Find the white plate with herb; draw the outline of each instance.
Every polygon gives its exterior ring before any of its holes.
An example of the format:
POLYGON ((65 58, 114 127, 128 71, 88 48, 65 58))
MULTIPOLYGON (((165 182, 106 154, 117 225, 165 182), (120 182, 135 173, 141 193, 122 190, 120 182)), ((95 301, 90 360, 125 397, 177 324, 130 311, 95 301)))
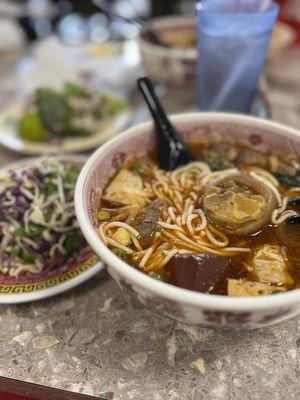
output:
POLYGON ((29 155, 37 155, 80 152, 90 150, 96 147, 124 129, 129 123, 131 114, 127 100, 114 93, 103 93, 74 83, 66 82, 61 90, 44 87, 37 88, 25 101, 17 101, 0 113, 0 144, 12 150, 29 155))

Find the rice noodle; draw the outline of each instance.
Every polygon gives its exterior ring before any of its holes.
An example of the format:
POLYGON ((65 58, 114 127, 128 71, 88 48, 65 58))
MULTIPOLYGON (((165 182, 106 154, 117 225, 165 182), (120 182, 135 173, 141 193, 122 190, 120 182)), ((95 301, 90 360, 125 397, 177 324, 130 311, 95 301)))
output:
POLYGON ((211 225, 207 227, 206 231, 206 235, 209 240, 218 247, 225 247, 228 245, 229 241, 227 237, 226 236, 211 225), (213 233, 220 238, 222 239, 220 240, 216 239, 216 237, 211 233, 213 233))
POLYGON ((282 204, 279 208, 274 210, 272 214, 271 220, 273 224, 278 224, 278 216, 284 212, 287 206, 288 198, 286 197, 285 196, 282 200, 282 204))
POLYGON ((175 249, 171 251, 167 254, 167 255, 162 261, 161 265, 159 266, 163 267, 170 261, 172 257, 178 253, 178 251, 179 250, 175 249))
POLYGON ((172 230, 183 231, 183 229, 179 226, 175 224, 174 225, 166 223, 159 221, 158 220, 158 225, 159 225, 164 228, 172 230))
POLYGON ((117 221, 113 222, 110 222, 105 225, 106 230, 107 229, 115 227, 118 227, 123 228, 127 230, 131 233, 136 237, 139 237, 140 235, 140 233, 135 229, 129 225, 125 223, 117 221))
POLYGON ((207 219, 205 214, 203 210, 199 209, 198 210, 194 210, 200 215, 201 219, 201 224, 196 227, 195 230, 197 232, 201 231, 205 229, 207 225, 207 219))
POLYGON ((108 237, 107 238, 108 243, 112 245, 113 247, 118 248, 124 251, 128 254, 132 254, 134 251, 128 247, 124 245, 121 244, 113 239, 112 239, 108 237))
POLYGON ((290 188, 288 191, 288 193, 291 192, 300 192, 300 187, 292 187, 294 188, 290 188))
POLYGON ((197 214, 193 214, 187 217, 186 226, 191 235, 194 236, 195 234, 195 229, 192 223, 195 219, 199 218, 199 215, 197 214))
POLYGON ((276 187, 279 187, 279 181, 269 172, 264 169, 259 167, 252 166, 246 168, 253 172, 259 176, 260 176, 267 179, 270 183, 276 187))
POLYGON ((138 240, 135 235, 132 234, 131 237, 131 239, 133 243, 137 249, 137 250, 142 251, 143 251, 143 249, 140 244, 138 240))
POLYGON ((222 251, 229 252, 233 252, 231 253, 240 252, 250 252, 250 248, 236 247, 227 247, 221 250, 224 250, 222 251))
POLYGON ((263 183, 270 188, 273 192, 276 198, 279 205, 281 206, 282 202, 281 196, 277 188, 269 181, 264 177, 257 175, 257 173, 251 171, 249 175, 263 183))
POLYGON ((176 222, 176 218, 173 207, 168 207, 168 213, 170 217, 173 222, 176 222))
MULTIPOLYGON (((208 186, 220 179, 241 172, 236 167, 212 172, 208 164, 201 162, 194 162, 170 172, 161 170, 150 161, 141 165, 141 172, 146 177, 145 184, 145 189, 147 204, 151 204, 157 198, 164 200, 168 205, 156 224, 161 229, 154 234, 151 247, 143 249, 139 240, 139 232, 128 224, 115 221, 101 224, 99 228, 99 235, 102 241, 110 246, 120 248, 135 259, 134 264, 145 271, 160 271, 175 255, 180 254, 207 253, 227 257, 250 252, 250 248, 241 246, 229 246, 230 241, 228 237, 213 226, 207 218, 201 206, 201 197, 205 192, 208 186), (113 240, 112 236, 117 228, 128 229, 132 236, 132 243, 127 246, 122 245, 113 240)), ((282 196, 278 190, 279 182, 274 176, 264 169, 257 167, 245 167, 244 171, 267 186, 274 194, 278 203, 278 208, 273 212, 271 221, 274 225, 280 223, 290 216, 297 213, 292 210, 287 210, 288 198, 282 196)), ((295 187, 294 192, 300 191, 295 187)))
POLYGON ((153 252, 154 249, 152 247, 148 249, 145 254, 141 260, 139 264, 140 267, 144 267, 147 262, 149 258, 153 252))
POLYGON ((287 218, 298 215, 298 213, 296 211, 292 210, 288 210, 286 211, 282 214, 281 215, 276 221, 276 224, 279 224, 285 221, 287 218))

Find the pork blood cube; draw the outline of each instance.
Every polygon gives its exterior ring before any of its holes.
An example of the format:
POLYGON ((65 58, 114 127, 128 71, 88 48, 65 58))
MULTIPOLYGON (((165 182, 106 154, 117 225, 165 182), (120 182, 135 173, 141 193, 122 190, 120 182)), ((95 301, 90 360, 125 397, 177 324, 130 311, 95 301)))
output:
POLYGON ((230 259, 216 255, 206 254, 189 254, 187 255, 178 255, 174 257, 169 264, 170 267, 174 276, 174 283, 178 286, 183 288, 205 293, 213 292, 216 286, 225 280, 229 275, 231 265, 230 264, 230 259))

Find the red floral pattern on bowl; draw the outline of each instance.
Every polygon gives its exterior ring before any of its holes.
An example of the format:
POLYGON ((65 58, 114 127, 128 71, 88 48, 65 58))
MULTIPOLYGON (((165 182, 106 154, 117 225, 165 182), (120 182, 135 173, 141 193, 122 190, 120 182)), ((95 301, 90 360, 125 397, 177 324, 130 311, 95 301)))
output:
MULTIPOLYGON (((122 289, 159 314, 187 323, 223 329, 254 329, 273 324, 294 316, 300 312, 300 290, 294 290, 287 293, 251 298, 233 298, 208 294, 198 293, 183 289, 153 279, 125 263, 112 253, 100 240, 97 233, 95 217, 98 203, 102 191, 119 166, 131 159, 145 154, 155 143, 152 123, 147 123, 135 127, 128 130, 98 149, 88 161, 82 170, 76 186, 75 204, 78 219, 84 235, 94 250, 106 264, 109 272, 122 289)), ((299 132, 281 125, 267 121, 241 115, 210 113, 179 114, 171 119, 187 141, 223 142, 236 143, 267 153, 271 152, 280 156, 290 152, 299 158, 300 148, 300 136, 299 132)))

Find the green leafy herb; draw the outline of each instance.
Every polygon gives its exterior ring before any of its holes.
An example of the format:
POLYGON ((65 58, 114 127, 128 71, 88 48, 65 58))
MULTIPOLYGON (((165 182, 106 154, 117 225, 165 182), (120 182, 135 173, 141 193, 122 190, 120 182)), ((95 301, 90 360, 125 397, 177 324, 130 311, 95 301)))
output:
POLYGON ((13 235, 19 237, 23 237, 27 235, 27 234, 24 228, 18 228, 13 231, 13 235))
POLYGON ((121 112, 127 108, 127 104, 124 100, 110 94, 103 94, 100 99, 101 99, 100 107, 99 112, 99 116, 103 118, 109 117, 121 112))
POLYGON ((97 214, 99 222, 100 221, 108 221, 110 218, 110 213, 108 211, 104 210, 99 210, 98 214, 97 214))
POLYGON ((71 127, 69 129, 64 132, 66 136, 79 137, 83 137, 87 136, 91 134, 91 132, 83 128, 79 128, 71 127))
POLYGON ((155 279, 159 280, 163 282, 167 282, 167 278, 163 275, 153 271, 152 271, 148 273, 148 277, 149 276, 155 279))
POLYGON ((51 219, 52 215, 52 212, 48 211, 50 212, 46 212, 44 215, 44 219, 46 223, 49 223, 51 219))
POLYGON ((64 91, 67 96, 72 97, 87 97, 90 95, 90 91, 87 88, 77 84, 69 82, 66 82, 64 85, 64 91))
POLYGON ((30 237, 41 236, 45 229, 46 228, 42 226, 34 223, 32 222, 30 222, 28 226, 29 234, 30 237))
POLYGON ((75 235, 68 235, 66 238, 64 245, 65 249, 69 255, 70 254, 75 250, 75 249, 79 243, 79 240, 77 236, 75 235))
POLYGON ((76 182, 78 176, 80 172, 80 170, 79 166, 73 165, 72 165, 67 168, 66 167, 65 173, 63 179, 63 183, 72 183, 76 182))
POLYGON ((139 172, 141 168, 141 165, 138 161, 136 164, 135 162, 132 166, 132 170, 136 172, 139 172))
POLYGON ((40 116, 44 125, 52 132, 59 135, 68 130, 71 125, 72 110, 67 101, 65 97, 61 94, 49 88, 41 88, 36 91, 36 95, 35 102, 40 116))
POLYGON ((21 254, 21 258, 26 262, 32 264, 34 264, 36 259, 36 258, 33 254, 28 251, 24 249, 23 249, 21 254))
POLYGON ((294 175, 290 175, 282 173, 278 173, 274 174, 277 179, 278 179, 280 183, 286 187, 300 187, 300 174, 298 171, 298 173, 294 175))
POLYGON ((48 197, 55 193, 57 190, 57 186, 50 180, 46 180, 44 183, 44 188, 46 196, 48 197))
POLYGON ((116 248, 111 251, 117 256, 123 260, 126 260, 127 256, 126 252, 124 250, 117 248, 116 248))
POLYGON ((222 160, 215 159, 213 160, 208 161, 208 163, 212 171, 220 171, 225 169, 233 167, 232 166, 232 165, 222 161, 222 160))

